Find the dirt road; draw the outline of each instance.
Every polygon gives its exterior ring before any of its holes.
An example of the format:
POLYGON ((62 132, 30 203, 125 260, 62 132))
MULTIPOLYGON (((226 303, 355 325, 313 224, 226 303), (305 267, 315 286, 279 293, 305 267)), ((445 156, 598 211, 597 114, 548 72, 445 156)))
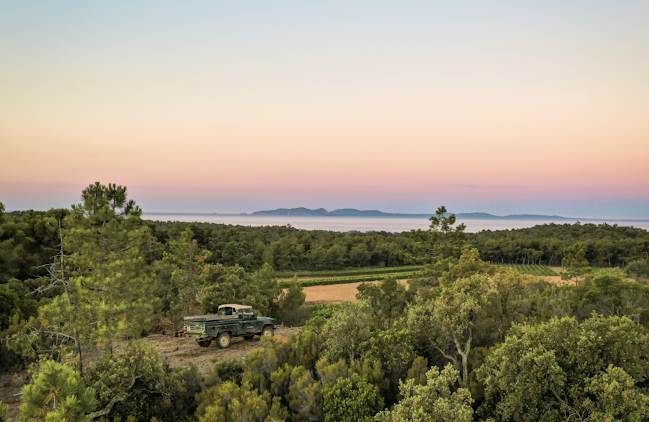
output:
MULTIPOLYGON (((163 359, 167 360, 171 366, 180 368, 189 367, 192 362, 196 364, 201 374, 206 374, 213 366, 217 362, 229 359, 243 359, 247 353, 257 348, 259 344, 259 337, 257 336, 251 340, 245 340, 240 337, 233 338, 230 348, 222 349, 218 348, 214 342, 208 347, 199 347, 194 339, 187 337, 173 337, 161 335, 150 335, 144 339, 144 341, 154 346, 163 359)), ((285 338, 292 334, 299 333, 300 328, 277 328, 275 331, 275 337, 285 338)))

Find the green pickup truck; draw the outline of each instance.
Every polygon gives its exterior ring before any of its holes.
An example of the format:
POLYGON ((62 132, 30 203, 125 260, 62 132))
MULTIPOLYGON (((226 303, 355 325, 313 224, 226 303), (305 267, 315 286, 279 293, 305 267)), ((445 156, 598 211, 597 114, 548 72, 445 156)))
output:
POLYGON ((225 304, 219 306, 216 314, 184 317, 184 334, 197 339, 198 346, 205 347, 210 345, 213 339, 216 339, 217 345, 221 348, 226 348, 230 346, 232 337, 236 336, 240 336, 247 340, 252 339, 254 335, 267 336, 274 336, 274 319, 267 317, 257 317, 254 312, 251 306, 240 305, 236 304, 225 304))

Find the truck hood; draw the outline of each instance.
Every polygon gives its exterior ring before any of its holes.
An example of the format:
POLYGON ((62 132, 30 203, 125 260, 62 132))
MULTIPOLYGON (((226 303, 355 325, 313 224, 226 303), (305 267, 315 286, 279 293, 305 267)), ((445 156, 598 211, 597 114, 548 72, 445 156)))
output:
POLYGON ((266 317, 257 317, 257 321, 268 322, 272 324, 274 324, 274 318, 266 317))

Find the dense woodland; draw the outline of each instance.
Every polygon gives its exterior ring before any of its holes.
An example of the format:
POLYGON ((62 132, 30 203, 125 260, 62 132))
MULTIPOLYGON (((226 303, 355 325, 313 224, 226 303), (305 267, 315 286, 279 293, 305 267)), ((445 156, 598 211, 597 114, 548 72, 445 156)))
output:
MULTIPOLYGON (((0 367, 5 372, 29 368, 31 382, 22 389, 20 419, 27 421, 380 421, 638 421, 649 420, 649 264, 649 234, 645 230, 603 225, 545 225, 527 229, 468 234, 442 206, 431 220, 431 229, 400 234, 308 231, 285 227, 258 228, 189 223, 157 223, 141 220, 141 211, 122 186, 93 184, 82 193, 81 203, 69 209, 4 213, 0 204, 0 367), (184 315, 212 312, 221 303, 245 303, 287 325, 302 326, 300 334, 286 340, 265 337, 244 359, 220 362, 204 377, 194 367, 184 370, 169 367, 140 337, 153 333, 176 333, 184 315), (305 307, 305 294, 296 278, 283 290, 273 271, 331 270, 352 267, 424 264, 404 285, 389 277, 376 284, 361 284, 356 302, 305 307), (563 267, 561 275, 570 284, 556 284, 518 273, 497 263, 541 263, 563 267)), ((0 422, 9 418, 8 406, 0 404, 0 422)))
MULTIPOLYGON (((209 263, 227 266, 240 266, 247 270, 258 270, 267 262, 277 271, 300 271, 333 270, 356 267, 385 267, 402 266, 418 262, 412 255, 416 243, 426 239, 427 231, 416 231, 400 233, 376 232, 348 232, 312 231, 280 226, 253 227, 203 223, 163 222, 144 221, 152 235, 162 248, 157 251, 159 255, 167 244, 187 229, 191 230, 199 248, 210 252, 209 263)), ((481 258, 492 263, 563 265, 564 250, 578 242, 586 247, 585 257, 593 267, 623 267, 633 261, 649 259, 649 232, 643 229, 603 224, 557 224, 551 223, 524 229, 489 231, 465 234, 466 242, 479 250, 481 258)), ((66 209, 53 209, 47 212, 33 211, 5 213, 0 231, 0 282, 6 282, 10 277, 24 280, 46 274, 45 265, 50 262, 52 248, 59 243, 58 225, 71 211, 66 209)))

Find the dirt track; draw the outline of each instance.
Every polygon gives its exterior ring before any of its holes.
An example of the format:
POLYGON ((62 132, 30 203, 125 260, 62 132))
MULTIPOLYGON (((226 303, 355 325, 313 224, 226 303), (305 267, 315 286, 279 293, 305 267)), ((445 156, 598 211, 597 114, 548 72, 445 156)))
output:
MULTIPOLYGON (((143 340, 154 346, 162 358, 166 359, 172 367, 178 367, 180 368, 189 367, 192 362, 197 365, 200 373, 206 374, 213 366, 217 362, 229 359, 243 359, 248 352, 257 348, 259 343, 259 337, 257 336, 251 340, 245 340, 240 337, 233 338, 230 348, 222 349, 218 348, 214 342, 208 347, 204 348, 197 345, 194 339, 187 337, 173 337, 161 335, 150 335, 143 340)), ((281 338, 285 338, 292 334, 297 334, 301 328, 277 328, 275 331, 275 336, 281 338)))

